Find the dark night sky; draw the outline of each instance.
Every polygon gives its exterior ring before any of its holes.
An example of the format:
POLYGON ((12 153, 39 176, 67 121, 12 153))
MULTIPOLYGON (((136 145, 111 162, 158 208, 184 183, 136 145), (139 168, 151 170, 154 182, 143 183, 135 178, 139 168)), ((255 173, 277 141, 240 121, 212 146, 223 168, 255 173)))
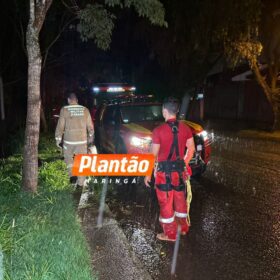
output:
MULTIPOLYGON (((160 98, 166 95, 173 95, 182 96, 189 87, 200 85, 204 80, 210 65, 219 57, 209 42, 212 35, 211 27, 206 34, 199 25, 207 24, 205 15, 197 2, 168 1, 162 0, 166 7, 166 19, 169 25, 167 29, 151 26, 147 19, 139 18, 133 10, 116 10, 117 19, 115 23, 110 50, 106 51, 99 50, 93 41, 82 42, 78 33, 74 28, 67 28, 50 50, 45 68, 43 69, 41 86, 42 102, 47 118, 51 115, 52 107, 60 107, 63 103, 65 93, 70 90, 77 90, 78 86, 86 80, 94 82, 124 82, 133 83, 141 93, 152 93, 160 98)), ((27 1, 10 0, 2 4, 0 12, 0 72, 4 83, 5 103, 8 123, 11 130, 23 127, 25 120, 27 85, 27 59, 24 47, 24 35, 28 19, 27 1), (14 111, 18 111, 15 116, 14 111)), ((41 47, 43 54, 47 44, 55 37, 57 27, 64 13, 53 5, 49 11, 45 24, 41 33, 41 47)), ((215 23, 215 18, 207 19, 215 23)), ((61 3, 59 0, 53 3, 61 3)))
MULTIPOLYGON (((58 40, 50 50, 45 68, 43 71, 43 78, 42 87, 46 86, 46 92, 43 90, 43 101, 52 102, 53 99, 60 100, 67 90, 75 90, 78 83, 86 77, 89 80, 100 82, 125 82, 134 83, 140 92, 147 93, 152 92, 158 96, 165 95, 170 92, 166 77, 166 73, 159 64, 153 52, 148 46, 145 36, 139 27, 150 24, 145 19, 139 19, 133 11, 127 10, 117 12, 118 18, 115 23, 110 50, 106 51, 99 50, 93 41, 82 42, 75 28, 67 28, 58 40), (57 89, 54 88, 57 83, 57 89)), ((0 25, 1 31, 0 60, 0 69, 4 84, 6 105, 8 109, 17 106, 23 116, 25 110, 27 61, 24 51, 20 24, 25 32, 28 17, 26 11, 26 6, 23 4, 16 9, 15 1, 8 1, 1 11, 1 21, 0 25)), ((51 37, 54 37, 53 24, 57 25, 60 19, 59 13, 54 15, 54 11, 51 8, 41 34, 41 43, 42 51, 44 51, 44 46, 51 37)))

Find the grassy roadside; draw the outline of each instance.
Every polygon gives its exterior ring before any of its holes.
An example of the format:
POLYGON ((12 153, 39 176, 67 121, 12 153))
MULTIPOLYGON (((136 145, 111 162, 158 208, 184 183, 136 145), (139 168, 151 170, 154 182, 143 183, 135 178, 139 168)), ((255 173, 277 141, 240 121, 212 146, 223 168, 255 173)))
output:
POLYGON ((0 247, 4 255, 4 271, 5 279, 48 280, 57 280, 61 279, 74 280, 88 280, 93 279, 91 268, 90 254, 76 214, 70 188, 69 190, 67 174, 64 163, 60 160, 52 161, 57 155, 54 144, 49 140, 43 139, 40 148, 40 157, 43 161, 40 171, 39 178, 39 186, 38 194, 29 194, 21 192, 20 188, 22 159, 20 155, 16 155, 0 162, 0 247))

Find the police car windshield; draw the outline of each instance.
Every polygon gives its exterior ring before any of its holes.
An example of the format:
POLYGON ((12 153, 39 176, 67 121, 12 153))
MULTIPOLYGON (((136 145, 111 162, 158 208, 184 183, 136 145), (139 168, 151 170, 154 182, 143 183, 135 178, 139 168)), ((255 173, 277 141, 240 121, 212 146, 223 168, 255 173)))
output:
POLYGON ((120 109, 123 123, 139 122, 148 121, 162 121, 164 120, 162 114, 162 106, 160 105, 134 105, 132 106, 122 106, 120 109))

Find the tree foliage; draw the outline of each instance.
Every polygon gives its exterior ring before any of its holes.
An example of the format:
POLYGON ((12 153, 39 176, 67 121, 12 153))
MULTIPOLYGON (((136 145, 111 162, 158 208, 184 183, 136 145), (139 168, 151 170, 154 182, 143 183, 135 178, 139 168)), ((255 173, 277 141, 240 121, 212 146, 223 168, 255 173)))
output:
POLYGON ((105 0, 104 4, 96 3, 92 4, 88 4, 78 12, 79 23, 77 28, 81 35, 82 40, 86 41, 89 39, 93 39, 99 48, 106 50, 109 48, 111 41, 112 33, 114 26, 114 22, 116 17, 109 9, 114 7, 127 8, 134 8, 139 16, 147 18, 152 24, 162 26, 168 26, 164 18, 165 11, 161 2, 157 0, 127 0, 123 1, 119 0, 105 0))
POLYGON ((279 1, 270 1, 272 0, 262 1, 253 0, 248 3, 252 5, 249 10, 255 7, 252 3, 256 4, 258 9, 255 15, 253 13, 243 24, 248 30, 244 29, 237 34, 238 36, 227 38, 225 46, 226 54, 236 63, 246 60, 254 73, 257 81, 262 88, 267 99, 270 103, 273 109, 274 117, 273 129, 280 129, 280 86, 278 79, 280 68, 280 38, 279 34, 280 26, 280 5, 279 1), (260 64, 266 65, 266 70, 263 74, 260 69, 260 64))
POLYGON ((157 59, 165 70, 167 75, 170 79, 172 89, 182 93, 186 88, 195 85, 203 80, 207 72, 219 54, 217 54, 217 46, 214 45, 216 18, 216 6, 212 1, 202 0, 192 1, 188 0, 182 1, 178 0, 170 1, 163 1, 166 12, 166 18, 168 25, 168 29, 161 29, 156 27, 148 29, 146 25, 142 24, 139 28, 139 34, 147 43, 154 52, 157 59))
POLYGON ((89 4, 83 9, 79 11, 78 16, 80 20, 77 29, 80 32, 82 41, 86 41, 89 39, 93 39, 98 47, 105 50, 109 48, 111 40, 112 33, 114 26, 114 20, 116 17, 106 9, 103 5, 97 4, 89 4))

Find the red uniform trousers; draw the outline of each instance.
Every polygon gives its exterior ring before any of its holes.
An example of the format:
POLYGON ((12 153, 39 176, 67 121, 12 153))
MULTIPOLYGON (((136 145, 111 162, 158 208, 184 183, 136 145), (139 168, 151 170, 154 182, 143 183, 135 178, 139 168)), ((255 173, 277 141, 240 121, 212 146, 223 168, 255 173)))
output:
MULTIPOLYGON (((167 191, 162 191, 157 186, 156 192, 160 208, 160 215, 159 220, 163 229, 164 234, 171 239, 176 239, 177 228, 180 223, 182 233, 187 233, 189 229, 187 222, 187 215, 188 217, 187 208, 185 188, 184 187, 184 191, 176 191, 176 186, 179 186, 179 176, 177 172, 171 172, 171 183, 174 187, 174 189, 167 191)), ((157 185, 166 183, 165 173, 161 172, 156 172, 155 184, 157 185)), ((186 180, 188 175, 186 171, 183 176, 183 179, 186 180)))

